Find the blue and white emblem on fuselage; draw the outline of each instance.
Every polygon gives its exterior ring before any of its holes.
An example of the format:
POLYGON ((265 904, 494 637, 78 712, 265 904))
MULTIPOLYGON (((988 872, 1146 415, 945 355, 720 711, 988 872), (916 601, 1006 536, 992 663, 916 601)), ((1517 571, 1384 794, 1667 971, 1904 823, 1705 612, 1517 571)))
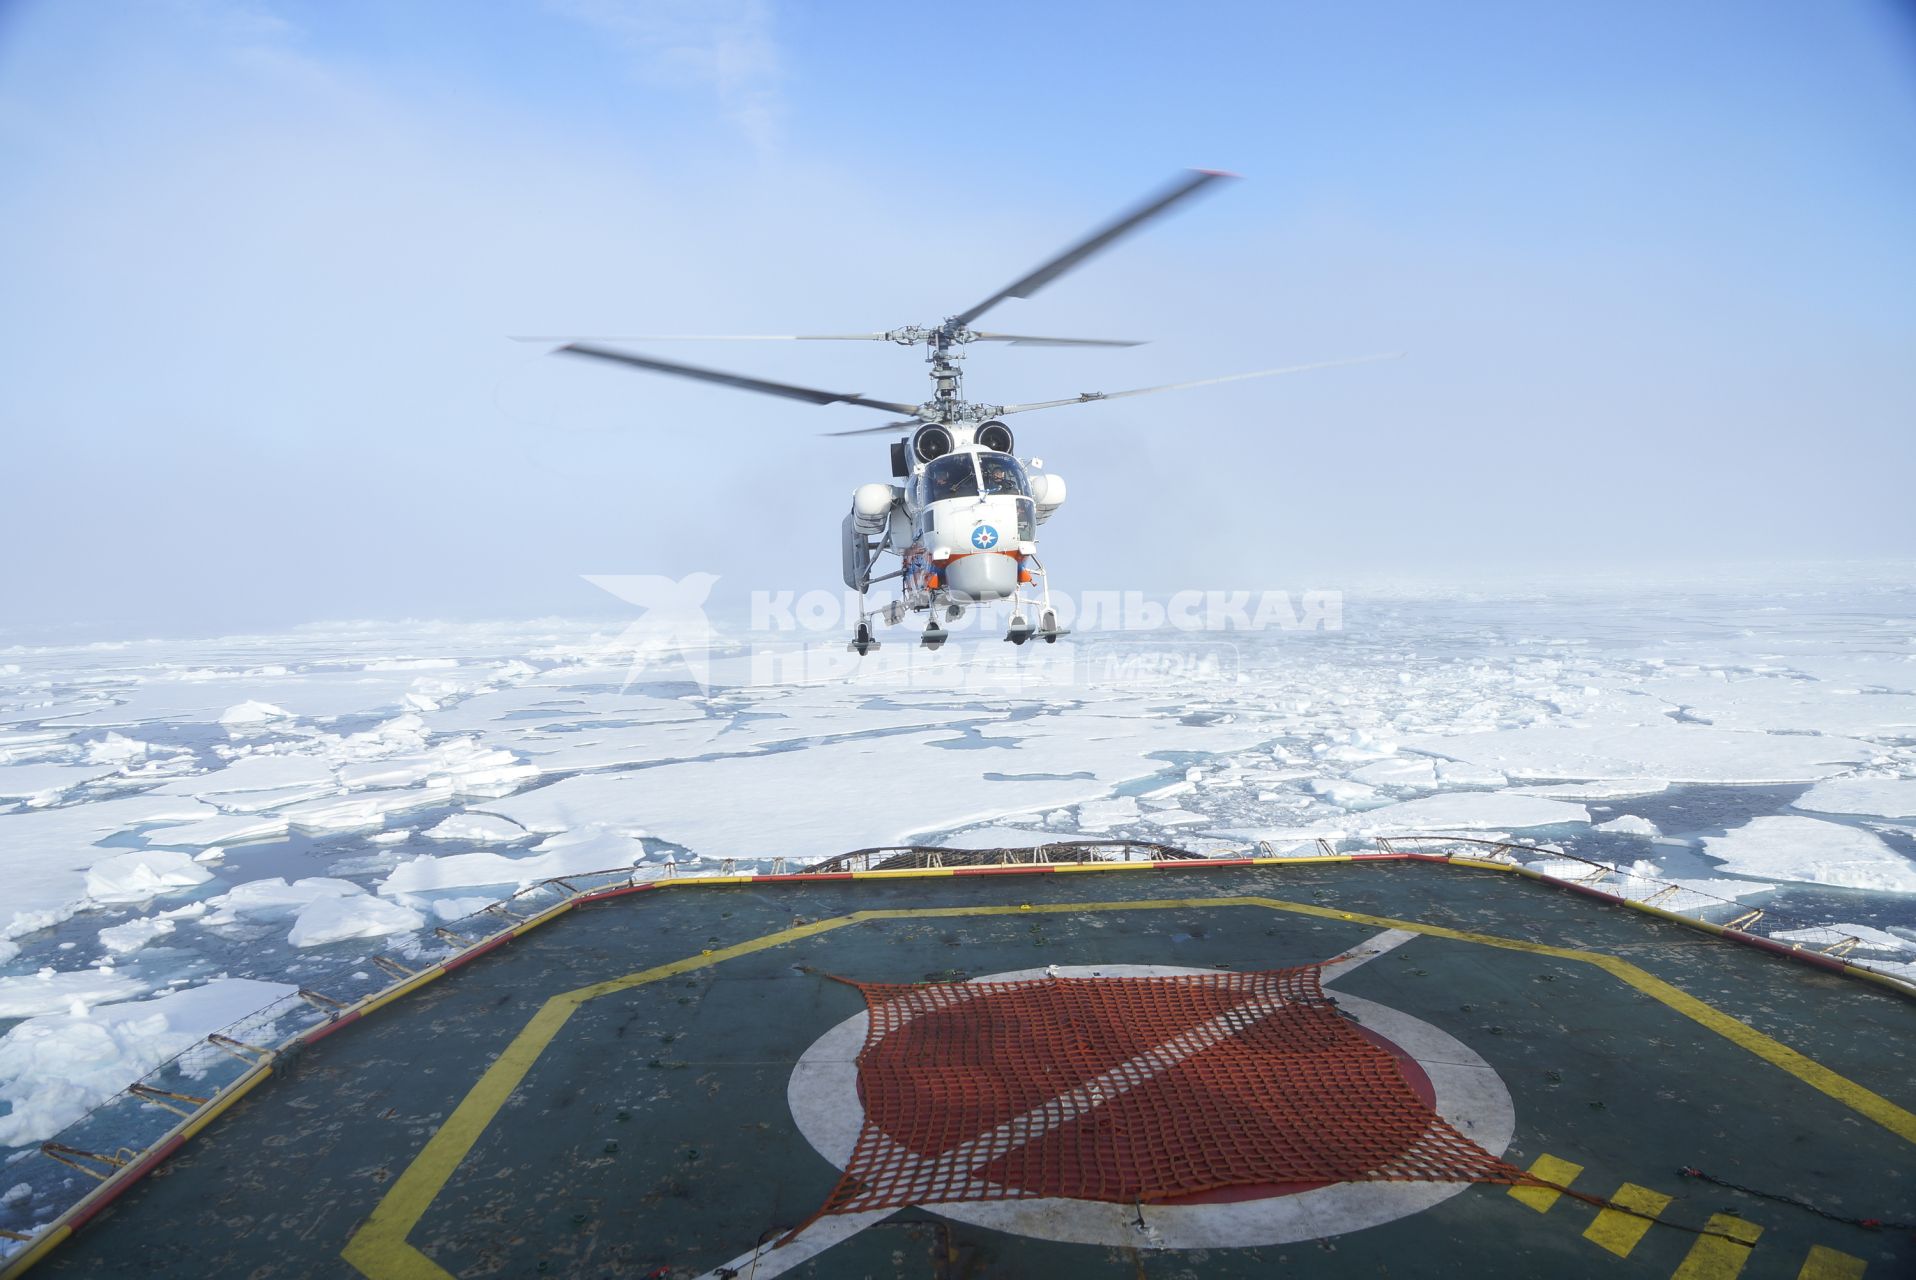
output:
POLYGON ((981 525, 973 531, 971 538, 972 545, 979 550, 988 550, 996 546, 999 540, 998 531, 991 525, 981 525))

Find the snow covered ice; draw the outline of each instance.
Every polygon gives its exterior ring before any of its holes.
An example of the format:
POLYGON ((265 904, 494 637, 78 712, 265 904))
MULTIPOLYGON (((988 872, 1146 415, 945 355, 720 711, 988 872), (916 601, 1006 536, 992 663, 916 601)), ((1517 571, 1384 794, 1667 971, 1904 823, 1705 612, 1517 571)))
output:
POLYGON ((805 683, 756 683, 731 649, 713 659, 707 688, 656 664, 635 681, 606 628, 585 624, 359 626, 213 641, 0 649, 0 848, 8 867, 0 930, 0 1143, 35 1142, 192 1039, 330 973, 367 973, 374 952, 413 957, 489 902, 550 877, 619 869, 656 876, 667 862, 754 871, 900 842, 966 847, 1132 837, 1212 853, 1430 833, 1516 840, 1638 869, 1619 893, 1646 898, 1659 875, 1706 899, 1752 904, 1857 938, 1888 965, 1916 962, 1916 591, 1862 586, 1757 600, 1726 596, 1603 597, 1346 601, 1344 631, 1203 636, 1207 656, 1172 680, 1129 677, 1154 665, 1104 660, 1160 638, 1108 637, 1013 654, 990 634, 976 647, 994 674, 978 679, 962 639, 904 679, 896 662, 805 683), (1042 660, 1073 678, 1022 684, 1004 674, 1042 660))

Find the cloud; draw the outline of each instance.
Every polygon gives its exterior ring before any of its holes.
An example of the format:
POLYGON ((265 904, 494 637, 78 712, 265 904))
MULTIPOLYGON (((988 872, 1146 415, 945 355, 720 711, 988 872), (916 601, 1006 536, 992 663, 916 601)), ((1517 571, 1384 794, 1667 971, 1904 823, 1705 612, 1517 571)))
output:
POLYGON ((763 154, 770 154, 779 138, 786 109, 781 90, 784 72, 774 33, 775 22, 770 6, 762 0, 551 0, 549 7, 557 13, 583 23, 612 39, 630 57, 635 74, 647 83, 667 88, 700 89, 713 94, 722 114, 763 154))

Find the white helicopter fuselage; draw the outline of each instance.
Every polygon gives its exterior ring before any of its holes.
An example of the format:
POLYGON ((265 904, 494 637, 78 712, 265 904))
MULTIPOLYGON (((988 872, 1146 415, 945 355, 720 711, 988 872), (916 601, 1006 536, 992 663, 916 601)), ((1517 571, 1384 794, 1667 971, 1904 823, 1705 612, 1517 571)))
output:
POLYGON ((1025 469, 1010 455, 968 447, 918 467, 903 495, 902 506, 914 542, 925 549, 941 588, 959 602, 983 603, 1008 598, 1031 576, 1024 559, 1036 555, 1036 511, 1025 469))
POLYGON ((1063 479, 1031 468, 1008 451, 1012 440, 1001 424, 988 424, 998 430, 937 427, 928 447, 920 447, 928 432, 904 444, 911 471, 900 485, 867 484, 856 491, 846 530, 848 585, 870 578, 872 562, 887 552, 899 556, 907 608, 981 604, 1015 598, 1043 570, 1036 560, 1038 527, 1065 499, 1063 479))

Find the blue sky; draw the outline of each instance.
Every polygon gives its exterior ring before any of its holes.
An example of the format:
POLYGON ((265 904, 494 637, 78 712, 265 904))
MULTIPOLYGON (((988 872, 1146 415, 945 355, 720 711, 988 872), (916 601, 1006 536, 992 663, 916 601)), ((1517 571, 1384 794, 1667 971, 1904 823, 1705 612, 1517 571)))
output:
MULTIPOLYGON (((1916 236, 1916 22, 1893 4, 870 5, 560 0, 541 5, 14 2, 0 11, 0 335, 13 359, 0 387, 6 596, 0 632, 196 633, 350 617, 509 616, 622 609, 580 574, 719 572, 726 592, 836 586, 838 522, 854 485, 886 474, 883 442, 817 439, 871 418, 545 358, 507 333, 832 331, 931 322, 985 295, 1187 165, 1225 167, 1246 176, 1032 298, 992 313, 1001 328, 1153 338, 1129 352, 973 351, 968 388, 982 400, 1036 399, 1393 349, 1398 361, 1030 416, 1020 443, 1070 480, 1073 497, 1044 540, 1059 586, 1099 589, 1354 587, 1372 581, 1684 569, 1719 562, 1916 556, 1916 236)), ((673 348, 678 356, 885 398, 919 399, 923 373, 912 353, 878 346, 673 348)))

